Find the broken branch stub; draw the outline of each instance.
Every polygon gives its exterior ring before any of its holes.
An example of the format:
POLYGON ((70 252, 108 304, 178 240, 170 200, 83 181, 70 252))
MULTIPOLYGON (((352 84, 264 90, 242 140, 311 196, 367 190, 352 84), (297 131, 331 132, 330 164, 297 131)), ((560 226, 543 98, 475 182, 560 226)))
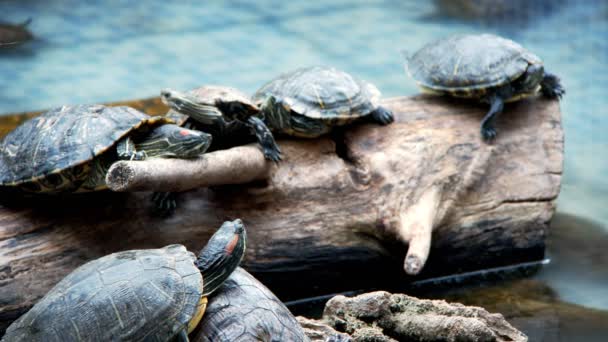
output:
POLYGON ((156 158, 143 161, 119 161, 113 164, 106 175, 106 183, 111 190, 120 192, 135 191, 154 191, 177 192, 217 185, 240 184, 268 178, 273 164, 266 160, 262 152, 253 144, 205 154, 195 159, 166 159, 156 158))

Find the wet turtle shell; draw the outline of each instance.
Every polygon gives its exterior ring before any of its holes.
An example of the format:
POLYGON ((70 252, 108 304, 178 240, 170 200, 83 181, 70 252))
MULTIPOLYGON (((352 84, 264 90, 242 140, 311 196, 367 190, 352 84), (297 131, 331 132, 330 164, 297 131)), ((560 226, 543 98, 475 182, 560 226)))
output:
MULTIPOLYGON (((217 105, 229 111, 232 109, 224 107, 237 106, 243 106, 253 112, 258 112, 259 110, 257 106, 253 103, 249 97, 237 89, 231 87, 207 85, 189 91, 185 94, 200 103, 211 104, 217 105)), ((196 120, 190 120, 189 116, 181 113, 173 109, 170 109, 166 116, 173 120, 179 125, 183 125, 187 122, 197 127, 196 120)))
POLYGON ((173 122, 165 117, 152 117, 126 106, 108 107, 101 105, 76 105, 57 108, 25 122, 7 135, 0 144, 0 186, 18 186, 23 189, 36 192, 87 191, 101 189, 87 189, 80 187, 93 167, 92 161, 103 156, 122 138, 139 130, 146 130, 153 126, 173 122))
MULTIPOLYGON (((234 120, 228 122, 222 118, 217 118, 216 121, 208 123, 201 123, 187 115, 179 112, 174 109, 170 109, 165 116, 179 125, 205 132, 213 136, 213 141, 208 151, 212 151, 234 147, 254 142, 255 138, 250 132, 250 128, 241 122, 234 120)), ((207 85, 186 92, 186 95, 196 100, 197 102, 207 104, 213 104, 225 110, 232 111, 234 107, 253 113, 259 112, 259 108, 252 102, 248 96, 235 88, 222 86, 207 85)))
POLYGON ((524 74, 530 65, 542 65, 541 59, 511 40, 490 34, 483 34, 479 35, 455 35, 431 43, 425 46, 408 59, 407 71, 423 90, 433 93, 446 94, 458 97, 471 98, 482 98, 491 90, 514 81, 524 74))
POLYGON ((319 119, 341 124, 350 122, 370 114, 377 109, 380 98, 380 91, 372 84, 354 77, 347 73, 331 67, 316 66, 298 69, 280 76, 261 87, 253 97, 254 102, 259 105, 269 96, 273 96, 281 101, 284 106, 288 106, 295 113, 314 119, 319 119))
POLYGON ((174 337, 181 331, 198 323, 202 306, 207 301, 203 294, 203 279, 201 273, 195 264, 196 257, 182 245, 171 245, 160 249, 124 251, 108 255, 89 262, 78 268, 60 282, 26 314, 21 317, 9 327, 2 341, 115 341, 119 340, 140 341, 167 341, 174 337), (77 316, 68 316, 77 311, 77 316), (83 305, 89 309, 82 310, 83 305))
POLYGON ((214 295, 209 300, 205 314, 205 318, 191 336, 191 341, 195 342, 212 341, 216 342, 229 341, 308 341, 303 329, 289 310, 272 292, 245 270, 241 268, 237 268, 214 295))

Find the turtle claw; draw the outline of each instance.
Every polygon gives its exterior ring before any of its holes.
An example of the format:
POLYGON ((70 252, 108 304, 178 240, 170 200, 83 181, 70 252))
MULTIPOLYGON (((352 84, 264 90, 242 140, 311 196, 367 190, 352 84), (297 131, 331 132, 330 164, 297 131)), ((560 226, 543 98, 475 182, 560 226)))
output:
POLYGON ((171 216, 177 207, 177 203, 175 198, 175 194, 170 192, 155 192, 152 197, 152 201, 153 201, 155 205, 156 211, 161 217, 166 217, 171 216))
POLYGON ((278 149, 278 145, 275 145, 276 148, 269 148, 263 147, 263 151, 265 158, 274 162, 278 162, 283 159, 282 158, 281 151, 279 147, 278 149))
POLYGON ((544 96, 550 98, 560 98, 565 94, 565 90, 561 83, 559 78, 552 74, 546 73, 541 83, 541 91, 544 96))
POLYGON ((145 151, 139 151, 137 152, 132 154, 130 160, 138 161, 145 160, 147 157, 147 155, 145 151))
POLYGON ((372 114, 372 118, 377 122, 382 125, 387 125, 393 122, 394 121, 394 117, 391 111, 383 107, 378 107, 372 114))
POLYGON ((481 129, 481 133, 483 140, 487 143, 491 143, 496 138, 497 134, 497 132, 495 128, 489 127, 482 127, 481 129))

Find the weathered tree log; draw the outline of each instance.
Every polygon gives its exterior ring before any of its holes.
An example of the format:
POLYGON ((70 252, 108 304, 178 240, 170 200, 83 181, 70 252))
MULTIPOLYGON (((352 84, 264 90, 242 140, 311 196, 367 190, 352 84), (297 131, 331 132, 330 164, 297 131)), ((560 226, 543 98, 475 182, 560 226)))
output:
MULTIPOLYGON (((562 173, 563 140, 558 102, 534 99, 508 105, 499 122, 500 133, 494 145, 483 144, 479 137, 479 122, 486 108, 438 98, 416 97, 385 100, 384 104, 396 113, 396 122, 388 126, 358 125, 324 138, 312 140, 279 140, 285 158, 267 179, 242 185, 217 186, 184 193, 178 199, 179 208, 171 218, 161 218, 153 214, 148 193, 103 193, 44 199, 23 199, 2 195, 4 207, 0 207, 0 322, 8 323, 20 315, 66 274, 84 262, 118 250, 158 247, 180 242, 195 251, 199 249, 224 219, 241 217, 248 227, 249 243, 243 266, 284 300, 333 291, 380 286, 384 282, 408 281, 402 266, 407 248, 402 241, 413 241, 408 254, 424 258, 430 247, 430 257, 420 277, 444 274, 543 258, 546 229, 555 208, 562 173), (433 244, 429 247, 431 228, 433 244)), ((425 260, 415 258, 406 264, 412 274, 419 270, 425 260)), ((19 117, 0 121, 19 122, 19 117)))

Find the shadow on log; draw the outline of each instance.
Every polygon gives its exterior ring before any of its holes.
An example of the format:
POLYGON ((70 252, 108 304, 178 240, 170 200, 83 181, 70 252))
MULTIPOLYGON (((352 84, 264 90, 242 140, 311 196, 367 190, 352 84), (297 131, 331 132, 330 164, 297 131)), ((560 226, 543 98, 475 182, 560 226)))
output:
MULTIPOLYGON (((174 243, 181 243, 194 250, 205 243, 218 225, 226 219, 242 218, 248 227, 249 243, 243 266, 284 300, 351 289, 378 287, 384 284, 543 258, 545 237, 559 191, 562 170, 563 140, 558 102, 534 99, 508 105, 499 122, 500 135, 493 145, 484 144, 479 137, 479 121, 486 109, 451 100, 422 97, 387 99, 383 104, 395 112, 397 122, 385 127, 369 124, 359 125, 317 140, 279 140, 285 158, 270 174, 270 178, 242 185, 213 186, 183 193, 178 199, 178 209, 172 217, 162 218, 153 215, 149 193, 104 193, 47 198, 22 199, 2 193, 3 205, 0 209, 0 322, 5 326, 24 312, 66 274, 84 262, 118 250, 159 247, 174 243), (412 241, 405 267, 412 275, 424 268, 417 277, 406 276, 403 270, 407 246, 403 241, 412 241), (424 267, 429 247, 430 256, 424 267)), ((20 122, 21 118, 9 117, 0 122, 20 122)))

